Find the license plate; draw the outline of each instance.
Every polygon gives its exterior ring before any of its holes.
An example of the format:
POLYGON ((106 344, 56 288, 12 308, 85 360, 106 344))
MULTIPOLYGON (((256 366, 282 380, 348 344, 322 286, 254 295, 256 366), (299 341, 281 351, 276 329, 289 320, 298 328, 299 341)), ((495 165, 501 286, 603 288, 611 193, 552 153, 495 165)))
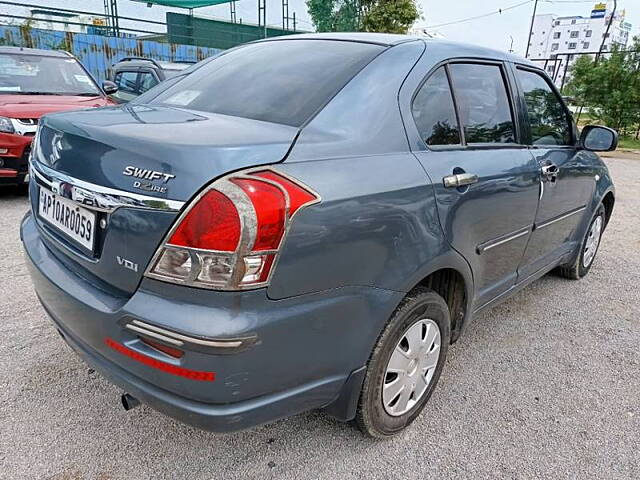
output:
POLYGON ((79 206, 74 202, 41 188, 39 195, 39 215, 45 222, 64 234, 78 244, 89 250, 93 250, 95 234, 96 214, 91 211, 79 206))

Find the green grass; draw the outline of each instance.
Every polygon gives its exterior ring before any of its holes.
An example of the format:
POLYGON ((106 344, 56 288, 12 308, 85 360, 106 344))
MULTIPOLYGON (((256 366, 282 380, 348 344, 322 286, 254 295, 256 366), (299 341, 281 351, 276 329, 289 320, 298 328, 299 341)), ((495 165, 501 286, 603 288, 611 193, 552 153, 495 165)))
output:
POLYGON ((640 140, 636 140, 634 136, 627 136, 625 137, 620 137, 619 142, 618 148, 629 149, 640 150, 640 140))

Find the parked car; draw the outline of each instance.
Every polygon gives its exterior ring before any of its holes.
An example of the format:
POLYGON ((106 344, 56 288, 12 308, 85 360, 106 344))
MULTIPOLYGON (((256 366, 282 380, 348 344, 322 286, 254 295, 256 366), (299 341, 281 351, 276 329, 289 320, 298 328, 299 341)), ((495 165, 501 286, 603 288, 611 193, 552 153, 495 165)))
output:
POLYGON ((368 434, 380 438, 398 433, 419 416, 443 369, 449 345, 457 339, 475 316, 552 270, 575 280, 588 274, 614 205, 614 187, 606 166, 594 152, 615 149, 617 137, 608 127, 588 126, 579 137, 572 118, 549 77, 531 62, 505 53, 455 43, 391 35, 340 33, 280 37, 248 44, 201 63, 187 76, 158 87, 119 109, 49 115, 41 125, 32 159, 31 211, 22 222, 21 233, 37 295, 64 339, 91 365, 127 392, 122 399, 126 409, 143 402, 184 422, 215 431, 233 431, 319 407, 342 421, 353 420, 368 434))
POLYGON ((138 96, 166 79, 171 78, 181 73, 195 62, 173 62, 159 61, 152 59, 141 57, 125 57, 112 67, 112 80, 118 87, 118 92, 111 96, 117 101, 121 103, 129 102, 138 96))
POLYGON ((112 103, 77 59, 66 52, 12 47, 0 47, 0 185, 23 185, 28 178, 27 169, 30 146, 41 115, 55 112, 104 106, 112 103))

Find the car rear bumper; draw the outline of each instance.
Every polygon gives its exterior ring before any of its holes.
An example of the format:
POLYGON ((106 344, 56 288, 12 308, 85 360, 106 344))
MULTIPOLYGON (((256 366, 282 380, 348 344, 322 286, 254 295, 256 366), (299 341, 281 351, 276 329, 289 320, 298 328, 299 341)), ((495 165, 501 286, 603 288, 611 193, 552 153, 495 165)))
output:
MULTIPOLYGON (((351 397, 359 392, 357 383, 350 380, 350 374, 365 365, 373 344, 386 319, 402 297, 401 293, 366 287, 344 288, 277 301, 268 299, 265 289, 246 292, 214 292, 173 286, 145 279, 137 292, 129 298, 118 298, 94 287, 55 256, 42 241, 32 216, 28 215, 22 223, 21 233, 33 282, 40 301, 66 340, 85 361, 122 389, 161 412, 194 426, 220 432, 240 430, 308 410, 333 404, 354 405, 353 401, 344 398, 344 389, 348 387, 351 397), (256 342, 236 352, 223 353, 199 349, 187 350, 181 359, 175 360, 145 346, 133 332, 122 327, 130 317, 195 337, 223 339, 255 336, 256 342), (157 370, 108 347, 105 339, 110 339, 146 357, 196 371, 215 372, 215 381, 200 381, 157 370)), ((353 413, 336 413, 332 406, 332 414, 345 419, 353 413)))
POLYGON ((222 405, 218 405, 195 401, 169 392, 139 378, 100 355, 88 346, 72 336, 55 318, 51 317, 54 323, 65 340, 84 361, 110 381, 141 401, 164 414, 196 427, 216 432, 230 432, 246 429, 261 424, 266 423, 330 403, 325 401, 319 404, 311 399, 335 398, 347 377, 329 378, 286 391, 245 401, 222 405))

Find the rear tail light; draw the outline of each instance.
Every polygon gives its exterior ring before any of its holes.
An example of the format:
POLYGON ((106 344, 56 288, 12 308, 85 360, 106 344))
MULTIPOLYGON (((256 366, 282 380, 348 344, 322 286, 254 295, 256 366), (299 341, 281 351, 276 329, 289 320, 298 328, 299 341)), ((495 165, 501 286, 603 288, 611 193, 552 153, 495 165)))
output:
POLYGON ((148 277, 164 281, 197 287, 224 290, 236 290, 261 287, 268 284, 293 215, 302 208, 320 201, 320 197, 305 185, 269 168, 236 173, 215 181, 194 199, 169 233, 165 242, 156 253, 146 273, 148 277))

